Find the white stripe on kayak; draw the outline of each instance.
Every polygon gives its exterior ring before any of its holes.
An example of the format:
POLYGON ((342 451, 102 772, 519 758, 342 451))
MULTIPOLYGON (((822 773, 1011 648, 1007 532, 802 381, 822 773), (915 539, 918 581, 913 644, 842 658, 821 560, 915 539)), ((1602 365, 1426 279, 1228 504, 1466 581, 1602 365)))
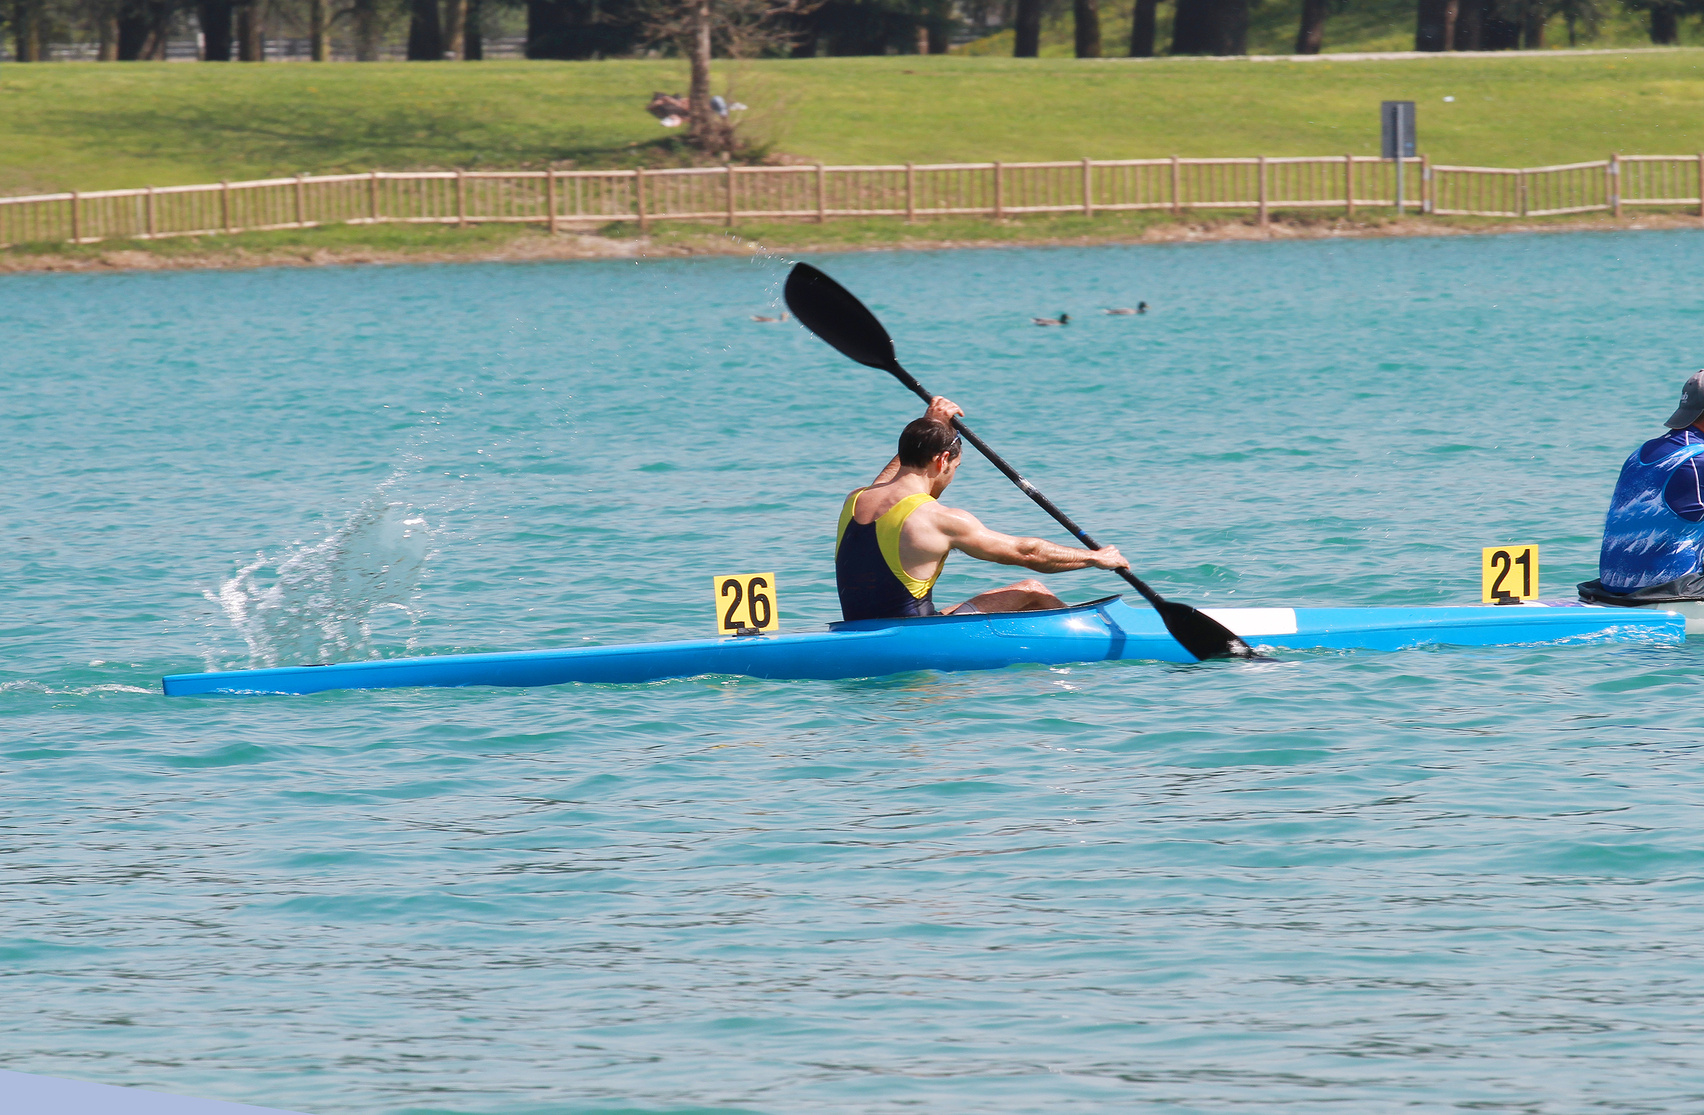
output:
POLYGON ((1286 635, 1298 633, 1296 611, 1292 608, 1269 608, 1217 609, 1205 608, 1200 610, 1222 624, 1240 637, 1247 638, 1268 635, 1286 635))

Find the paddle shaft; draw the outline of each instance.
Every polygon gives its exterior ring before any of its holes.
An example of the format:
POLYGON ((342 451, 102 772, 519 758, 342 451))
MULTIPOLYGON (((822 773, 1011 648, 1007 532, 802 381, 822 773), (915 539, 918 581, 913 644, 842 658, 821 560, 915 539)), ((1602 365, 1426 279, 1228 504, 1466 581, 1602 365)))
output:
MULTIPOLYGON (((1097 550, 1103 548, 1066 514, 981 439, 957 416, 951 420, 952 426, 1025 494, 1064 527, 1088 549, 1097 550)), ((895 361, 885 369, 927 403, 934 398, 914 377, 895 361)), ((1158 594, 1126 568, 1114 570, 1133 587, 1152 605, 1158 608, 1165 602, 1158 594)))

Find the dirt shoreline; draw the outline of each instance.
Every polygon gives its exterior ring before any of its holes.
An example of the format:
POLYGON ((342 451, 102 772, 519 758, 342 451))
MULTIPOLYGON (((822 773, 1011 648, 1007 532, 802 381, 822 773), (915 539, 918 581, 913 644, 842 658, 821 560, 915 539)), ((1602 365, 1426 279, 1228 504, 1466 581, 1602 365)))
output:
POLYGON ((624 238, 524 231, 502 244, 444 250, 290 246, 273 249, 228 248, 206 251, 153 250, 130 246, 65 254, 0 251, 0 274, 40 272, 113 272, 183 270, 245 270, 254 268, 670 258, 877 251, 912 251, 1237 241, 1354 239, 1568 232, 1701 229, 1704 218, 1672 213, 1656 213, 1618 219, 1603 217, 1486 222, 1416 217, 1368 221, 1275 218, 1264 228, 1251 218, 1168 222, 1137 230, 1110 230, 1105 234, 1024 236, 1020 226, 1004 229, 1017 234, 997 238, 908 236, 868 244, 811 239, 809 225, 769 242, 743 238, 736 232, 624 238))

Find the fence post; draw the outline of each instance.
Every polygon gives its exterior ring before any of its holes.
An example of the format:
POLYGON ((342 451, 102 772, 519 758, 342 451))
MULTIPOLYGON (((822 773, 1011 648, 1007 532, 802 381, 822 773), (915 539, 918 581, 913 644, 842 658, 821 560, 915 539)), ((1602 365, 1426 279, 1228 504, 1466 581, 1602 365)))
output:
POLYGON ((147 192, 146 215, 146 237, 151 240, 156 238, 156 189, 150 185, 147 192))
POLYGON ((816 223, 821 224, 826 222, 826 169, 823 163, 818 163, 816 168, 817 206, 816 223))
POLYGON ((301 172, 296 175, 295 192, 295 222, 298 228, 305 227, 305 193, 304 176, 301 172))
POLYGON ((1354 164, 1352 155, 1346 153, 1344 157, 1345 173, 1345 186, 1346 218, 1353 219, 1355 211, 1354 190, 1354 164))
POLYGON ((644 177, 645 172, 642 167, 635 170, 635 206, 638 226, 641 233, 648 231, 648 219, 645 204, 644 177))
POLYGON ((1267 227, 1269 223, 1268 194, 1268 168, 1267 157, 1260 155, 1258 166, 1258 225, 1263 228, 1267 227))
POLYGON ((71 243, 81 243, 80 210, 80 195, 79 191, 72 190, 70 200, 71 243))
POLYGON ((1421 213, 1430 214, 1433 208, 1432 191, 1431 187, 1432 173, 1429 161, 1429 155, 1421 154, 1421 213))
POLYGON ((1004 219, 1003 176, 1003 164, 997 160, 993 165, 993 213, 995 220, 1004 219))
POLYGON ((906 219, 909 224, 915 221, 915 168, 913 163, 907 161, 906 166, 906 219))
POLYGON ((558 233, 558 209, 556 195, 556 170, 553 166, 547 169, 546 185, 547 227, 548 233, 553 236, 558 233))
POLYGON ((1517 188, 1517 209, 1520 217, 1526 218, 1528 210, 1528 171, 1523 168, 1518 171, 1517 188))
POLYGON ((467 227, 465 171, 459 167, 456 172, 457 218, 457 228, 463 228, 467 227))
POLYGON ((1623 215, 1620 173, 1620 162, 1618 153, 1612 153, 1606 168, 1607 179, 1613 216, 1620 219, 1623 215))
POLYGON ((725 167, 726 175, 726 227, 732 228, 735 222, 736 206, 735 181, 735 170, 730 161, 725 167))
POLYGON ((1183 211, 1181 196, 1181 176, 1179 158, 1174 155, 1171 160, 1172 212, 1174 216, 1181 216, 1183 211))
POLYGON ((369 204, 369 223, 376 224, 379 218, 379 206, 378 171, 370 171, 369 180, 368 198, 369 204))
POLYGON ((231 196, 231 189, 229 180, 221 180, 221 223, 223 231, 229 235, 232 231, 231 208, 230 202, 231 196))
POLYGON ((1082 161, 1083 216, 1092 218, 1094 214, 1092 172, 1092 161, 1085 156, 1082 161))

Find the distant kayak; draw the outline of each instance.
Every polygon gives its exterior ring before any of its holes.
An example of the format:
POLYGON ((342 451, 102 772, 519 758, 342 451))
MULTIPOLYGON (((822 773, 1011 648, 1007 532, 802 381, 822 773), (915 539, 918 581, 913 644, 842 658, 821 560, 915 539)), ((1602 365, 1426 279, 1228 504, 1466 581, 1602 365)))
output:
MULTIPOLYGON (((1057 610, 833 623, 824 630, 657 643, 436 656, 165 676, 161 684, 167 696, 305 694, 338 689, 487 686, 530 687, 570 683, 632 683, 706 675, 744 676, 772 679, 849 679, 919 671, 989 670, 1025 663, 1051 665, 1132 660, 1195 662, 1152 611, 1116 596, 1057 610)), ((1686 620, 1676 612, 1594 606, 1569 601, 1501 606, 1204 609, 1256 648, 1390 651, 1428 645, 1471 647, 1609 642, 1681 643, 1686 620)))

